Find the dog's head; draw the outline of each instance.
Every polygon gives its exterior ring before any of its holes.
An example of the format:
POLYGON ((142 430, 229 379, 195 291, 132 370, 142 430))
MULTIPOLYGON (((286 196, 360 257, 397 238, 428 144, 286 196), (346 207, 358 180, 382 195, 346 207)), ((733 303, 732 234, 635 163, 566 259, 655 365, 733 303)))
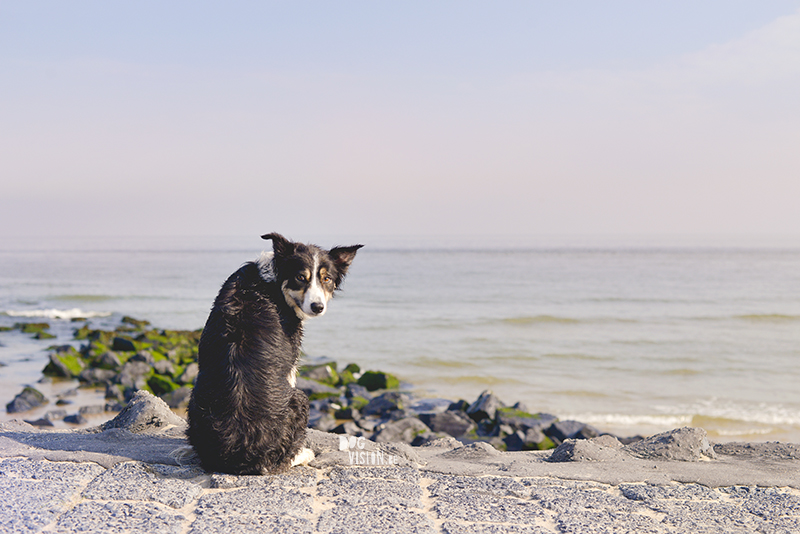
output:
POLYGON ((299 318, 304 319, 323 315, 327 309, 327 303, 333 296, 334 291, 339 288, 357 252, 363 245, 357 245, 346 247, 335 247, 328 251, 314 245, 293 242, 276 233, 262 235, 262 239, 272 240, 274 256, 273 261, 274 276, 280 286, 287 303, 292 307, 299 318))

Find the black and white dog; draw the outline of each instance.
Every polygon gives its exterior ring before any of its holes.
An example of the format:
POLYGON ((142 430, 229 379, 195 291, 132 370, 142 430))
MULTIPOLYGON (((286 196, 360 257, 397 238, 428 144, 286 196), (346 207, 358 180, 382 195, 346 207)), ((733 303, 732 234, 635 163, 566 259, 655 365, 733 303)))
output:
POLYGON ((189 424, 188 439, 206 470, 238 474, 260 474, 280 472, 290 466, 309 462, 315 457, 311 450, 303 448, 308 416, 308 399, 303 392, 295 388, 303 320, 323 315, 361 245, 333 248, 329 252, 314 245, 291 242, 279 234, 271 233, 261 237, 272 241, 273 252, 264 252, 257 261, 247 263, 229 277, 218 294, 201 336, 198 358, 199 372, 188 409, 189 424))

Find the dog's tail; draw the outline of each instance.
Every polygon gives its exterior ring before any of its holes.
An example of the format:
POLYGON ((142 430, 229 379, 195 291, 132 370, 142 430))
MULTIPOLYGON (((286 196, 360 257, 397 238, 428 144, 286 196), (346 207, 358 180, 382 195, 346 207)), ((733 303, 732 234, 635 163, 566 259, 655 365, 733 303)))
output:
POLYGON ((199 459, 191 446, 187 445, 176 448, 167 455, 176 462, 179 466, 183 467, 189 465, 199 464, 199 459))

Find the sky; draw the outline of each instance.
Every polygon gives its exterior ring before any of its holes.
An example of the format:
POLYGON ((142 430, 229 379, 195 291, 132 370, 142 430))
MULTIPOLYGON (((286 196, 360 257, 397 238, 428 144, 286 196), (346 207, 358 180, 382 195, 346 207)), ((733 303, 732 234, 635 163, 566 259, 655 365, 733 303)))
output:
POLYGON ((800 1, 725 0, 520 2, 428 1, 378 2, 0 1, 0 236, 258 235, 276 230, 289 236, 353 235, 771 236, 800 236, 800 1))

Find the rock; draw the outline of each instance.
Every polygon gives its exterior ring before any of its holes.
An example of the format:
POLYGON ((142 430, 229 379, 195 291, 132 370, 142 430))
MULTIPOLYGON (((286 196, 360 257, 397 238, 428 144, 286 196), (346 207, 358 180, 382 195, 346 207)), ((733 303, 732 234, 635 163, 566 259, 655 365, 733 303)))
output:
POLYGON ((517 408, 512 408, 501 407, 496 410, 496 420, 498 424, 507 425, 515 429, 524 431, 530 429, 544 429, 549 427, 558 420, 554 415, 540 413, 536 414, 532 414, 517 408))
POLYGON ((358 384, 348 384, 345 388, 345 397, 350 399, 358 397, 362 397, 368 400, 372 398, 373 396, 366 387, 358 384))
POLYGON ((409 409, 419 414, 428 413, 441 413, 446 411, 452 403, 450 400, 441 398, 425 398, 416 401, 408 407, 409 409))
POLYGON ((466 412, 475 422, 479 422, 485 419, 495 420, 495 418, 497 409, 505 406, 489 389, 480 394, 479 398, 467 408, 466 412))
POLYGON ((49 356, 50 362, 43 370, 44 375, 72 378, 78 377, 84 368, 84 363, 81 359, 79 354, 74 347, 67 345, 57 348, 55 352, 51 352, 49 356))
POLYGON ((597 462, 621 460, 629 456, 623 450, 623 446, 615 437, 608 435, 602 436, 590 439, 568 439, 556 448, 547 460, 551 462, 597 462))
POLYGON ((299 377, 297 379, 296 388, 304 392, 307 396, 311 397, 312 395, 323 394, 334 394, 338 396, 340 392, 337 388, 330 387, 315 381, 299 377))
POLYGON ((155 394, 159 396, 170 393, 180 387, 167 376, 156 374, 147 379, 147 384, 153 392, 155 394))
POLYGON ((89 415, 102 415, 105 411, 105 405, 90 405, 88 406, 84 406, 79 409, 79 414, 86 416, 89 415))
POLYGON ((56 410, 51 410, 44 414, 44 419, 51 421, 55 421, 62 420, 67 416, 66 410, 62 409, 54 409, 56 410))
POLYGON ((378 431, 374 437, 374 441, 381 443, 396 442, 411 443, 418 435, 430 433, 431 429, 421 421, 415 417, 406 417, 406 418, 387 423, 383 428, 378 431))
POLYGON ((356 436, 360 436, 364 434, 364 431, 353 421, 347 421, 331 429, 331 432, 337 434, 344 434, 356 436))
POLYGON ((46 418, 41 418, 36 420, 23 420, 27 423, 33 426, 42 427, 53 427, 54 425, 52 421, 46 418))
POLYGON ((199 365, 195 362, 191 362, 193 363, 188 364, 181 375, 177 379, 179 383, 186 384, 193 384, 196 378, 199 373, 199 365))
POLYGON ((169 426, 176 426, 184 429, 187 425, 185 420, 172 412, 164 401, 144 390, 140 390, 133 395, 127 407, 114 418, 99 427, 104 431, 113 428, 125 429, 133 433, 145 433, 157 431, 169 426))
POLYGON ((112 341, 112 351, 118 351, 127 352, 137 350, 134 344, 131 340, 121 337, 114 337, 112 341))
POLYGON ((554 423, 548 428, 544 430, 545 434, 557 442, 561 443, 568 439, 589 439, 599 436, 599 431, 593 427, 584 423, 572 420, 558 421, 554 423))
POLYGON ((654 459, 680 461, 699 461, 703 459, 716 459, 716 454, 708 441, 706 431, 700 428, 685 427, 656 435, 626 446, 625 450, 630 454, 642 459, 654 459))
MULTIPOLYGON (((147 351, 139 351, 127 361, 140 362, 144 362, 151 366, 154 366, 155 362, 154 357, 151 352, 147 351)), ((118 337, 114 340, 119 339, 118 337)))
POLYGON ((120 323, 132 325, 140 329, 147 327, 151 324, 149 321, 143 320, 138 320, 129 316, 123 316, 120 323))
POLYGON ((96 367, 103 369, 118 370, 122 365, 121 361, 116 353, 109 351, 102 354, 96 363, 96 367))
POLYGON ((448 406, 447 410, 450 411, 464 411, 464 412, 468 409, 470 405, 467 401, 462 399, 452 403, 448 406))
POLYGON ((141 389, 145 387, 146 383, 145 375, 147 375, 152 369, 150 365, 145 362, 139 361, 127 361, 115 380, 121 385, 135 389, 141 389))
POLYGON ((104 408, 106 412, 117 412, 115 413, 121 412, 124 408, 124 406, 118 402, 107 402, 104 408))
POLYGON ((166 402, 171 409, 180 409, 185 408, 188 406, 191 396, 192 388, 184 386, 161 396, 162 400, 166 402))
POLYGON ((113 382, 117 375, 115 371, 107 369, 93 368, 87 368, 82 371, 78 377, 80 381, 91 385, 100 384, 109 384, 113 382))
POLYGON ((472 419, 463 412, 459 411, 447 411, 442 413, 428 414, 422 414, 418 417, 424 423, 434 432, 444 432, 450 436, 458 438, 476 429, 477 425, 472 419))
POLYGON ((372 415, 385 416, 394 411, 403 409, 408 399, 407 395, 397 392, 390 391, 374 398, 365 406, 361 410, 362 415, 368 416, 372 415))
POLYGON ((8 413, 16 413, 30 410, 48 403, 49 401, 41 392, 31 387, 25 387, 22 392, 15 397, 6 407, 8 413))
POLYGON ((82 414, 78 413, 79 414, 74 414, 66 416, 63 420, 66 423, 79 425, 88 423, 88 421, 82 414))
POLYGON ((339 376, 336 371, 336 363, 328 363, 315 366, 305 366, 301 368, 300 373, 305 378, 319 382, 329 386, 336 386, 339 381, 339 376))
POLYGON ((358 380, 357 383, 371 391, 375 391, 381 389, 395 389, 399 387, 399 381, 395 376, 388 373, 373 371, 365 371, 358 380))
POLYGON ((352 420, 358 418, 360 414, 358 410, 352 407, 344 408, 335 411, 333 415, 338 420, 352 420))
POLYGON ((309 409, 309 417, 307 426, 320 431, 327 432, 337 426, 336 421, 332 415, 326 412, 319 411, 314 409, 309 409))
POLYGON ((156 373, 163 375, 174 375, 175 371, 174 365, 168 360, 160 360, 154 362, 153 367, 156 373))

